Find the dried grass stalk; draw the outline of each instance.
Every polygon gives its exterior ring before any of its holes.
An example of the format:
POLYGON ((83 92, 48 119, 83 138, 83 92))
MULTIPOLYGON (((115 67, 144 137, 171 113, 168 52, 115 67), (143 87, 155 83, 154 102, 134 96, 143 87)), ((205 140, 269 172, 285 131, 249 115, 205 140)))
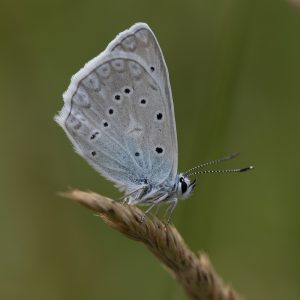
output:
POLYGON ((199 300, 239 300, 243 299, 229 286, 225 285, 212 266, 208 257, 204 254, 197 255, 190 250, 174 226, 165 224, 155 217, 151 218, 145 218, 143 223, 140 222, 143 212, 135 206, 125 205, 95 193, 73 190, 62 195, 85 206, 98 213, 106 224, 134 240, 144 243, 149 250, 161 261, 176 281, 182 285, 190 299, 199 300))
POLYGON ((297 9, 300 10, 300 0, 288 0, 289 3, 297 9))

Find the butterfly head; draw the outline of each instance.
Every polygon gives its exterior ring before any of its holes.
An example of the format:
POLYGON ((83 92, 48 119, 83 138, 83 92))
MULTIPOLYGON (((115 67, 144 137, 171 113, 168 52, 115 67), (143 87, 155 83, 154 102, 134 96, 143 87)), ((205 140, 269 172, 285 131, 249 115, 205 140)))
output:
POLYGON ((192 176, 203 174, 220 173, 230 173, 245 172, 253 169, 255 167, 251 166, 242 168, 235 169, 215 170, 200 170, 204 167, 214 164, 230 160, 236 157, 240 153, 236 152, 228 156, 202 164, 192 168, 187 171, 183 173, 178 174, 176 178, 176 190, 177 196, 178 198, 182 198, 184 199, 189 197, 192 193, 195 187, 196 183, 196 179, 192 181, 187 177, 192 176))
POLYGON ((177 194, 179 199, 180 198, 184 199, 190 197, 196 185, 196 179, 192 181, 182 173, 178 175, 177 190, 177 194))

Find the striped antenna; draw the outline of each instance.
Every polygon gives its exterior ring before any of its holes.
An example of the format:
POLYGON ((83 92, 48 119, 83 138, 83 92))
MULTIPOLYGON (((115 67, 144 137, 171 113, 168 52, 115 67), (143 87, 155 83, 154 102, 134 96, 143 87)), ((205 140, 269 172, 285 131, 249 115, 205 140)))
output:
POLYGON ((232 154, 219 159, 213 160, 199 165, 190 169, 183 174, 184 177, 192 175, 193 171, 197 169, 205 167, 209 165, 217 164, 226 161, 231 160, 237 157, 237 156, 241 153, 237 152, 232 153, 232 154))
POLYGON ((203 170, 194 172, 189 174, 189 176, 194 175, 203 174, 220 173, 234 173, 250 171, 250 170, 254 169, 254 166, 250 166, 248 167, 237 169, 220 170, 203 170))

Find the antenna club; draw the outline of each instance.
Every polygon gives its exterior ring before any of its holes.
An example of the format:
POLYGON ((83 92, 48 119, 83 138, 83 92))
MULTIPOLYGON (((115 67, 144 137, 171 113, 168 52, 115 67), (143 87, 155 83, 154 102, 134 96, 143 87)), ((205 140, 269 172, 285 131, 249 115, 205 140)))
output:
POLYGON ((254 166, 251 166, 247 167, 240 169, 240 172, 244 172, 249 171, 254 169, 254 166))

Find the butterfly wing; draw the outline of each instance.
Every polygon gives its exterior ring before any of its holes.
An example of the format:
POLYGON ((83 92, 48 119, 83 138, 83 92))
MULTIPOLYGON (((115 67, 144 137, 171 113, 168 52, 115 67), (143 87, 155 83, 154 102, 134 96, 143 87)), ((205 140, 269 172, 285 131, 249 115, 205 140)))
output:
POLYGON ((127 53, 133 53, 137 55, 142 63, 146 67, 146 71, 151 74, 156 83, 159 85, 162 96, 161 101, 163 101, 166 106, 168 128, 166 128, 167 134, 166 140, 169 139, 168 144, 170 143, 171 147, 168 151, 168 157, 172 162, 172 166, 170 169, 169 179, 173 180, 177 173, 178 163, 178 151, 176 127, 175 116, 171 89, 168 71, 160 46, 154 34, 147 24, 143 23, 137 23, 127 30, 119 34, 116 39, 111 42, 107 48, 107 51, 118 54, 127 53))
POLYGON ((173 106, 167 71, 160 49, 152 32, 146 24, 136 24, 113 40, 105 51, 85 65, 78 73, 73 76, 70 86, 64 95, 64 105, 56 120, 64 129, 78 153, 82 156, 97 170, 103 175, 124 190, 131 191, 148 181, 155 185, 174 177, 177 171, 177 142, 173 106), (129 45, 128 38, 135 41, 136 47, 129 45))

